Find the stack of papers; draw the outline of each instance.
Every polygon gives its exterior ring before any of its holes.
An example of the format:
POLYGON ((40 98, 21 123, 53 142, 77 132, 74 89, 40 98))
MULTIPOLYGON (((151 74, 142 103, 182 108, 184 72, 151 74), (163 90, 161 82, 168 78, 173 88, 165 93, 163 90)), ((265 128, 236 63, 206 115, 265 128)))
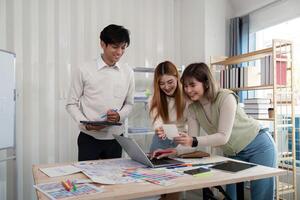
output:
POLYGON ((134 96, 134 100, 137 101, 143 101, 147 102, 148 98, 147 94, 146 96, 146 91, 136 91, 134 96))
POLYGON ((63 165, 65 166, 54 167, 44 168, 40 168, 41 171, 50 177, 55 177, 68 175, 76 173, 81 172, 81 169, 78 168, 74 166, 70 165, 63 165))

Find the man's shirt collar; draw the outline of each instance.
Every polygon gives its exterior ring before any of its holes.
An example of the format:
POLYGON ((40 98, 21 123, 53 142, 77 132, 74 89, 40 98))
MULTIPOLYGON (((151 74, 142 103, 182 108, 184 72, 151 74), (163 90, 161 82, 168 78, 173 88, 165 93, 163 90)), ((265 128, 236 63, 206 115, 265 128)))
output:
POLYGON ((97 65, 97 69, 100 70, 104 68, 105 67, 110 67, 114 69, 120 69, 120 67, 118 62, 113 66, 108 66, 104 61, 102 57, 103 56, 101 56, 97 58, 96 61, 97 65))

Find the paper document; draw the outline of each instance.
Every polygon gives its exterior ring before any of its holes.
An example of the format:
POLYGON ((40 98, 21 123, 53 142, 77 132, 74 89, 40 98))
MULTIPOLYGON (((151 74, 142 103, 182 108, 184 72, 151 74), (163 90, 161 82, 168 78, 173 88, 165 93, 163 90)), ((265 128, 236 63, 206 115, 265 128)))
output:
POLYGON ((124 184, 129 183, 136 182, 136 180, 130 177, 123 176, 123 170, 126 169, 138 168, 145 167, 145 166, 139 163, 129 159, 128 160, 120 159, 113 159, 115 160, 87 161, 79 162, 75 164, 74 165, 82 170, 83 173, 90 178, 93 182, 97 183, 108 184, 124 184))
POLYGON ((176 125, 174 124, 164 124, 162 125, 165 135, 166 133, 167 138, 171 139, 171 141, 174 137, 178 137, 179 135, 179 133, 176 125))
POLYGON ((97 193, 105 191, 102 189, 104 188, 93 186, 95 185, 87 184, 88 183, 81 184, 77 184, 76 189, 76 190, 67 191, 60 182, 54 182, 50 183, 46 183, 34 185, 34 189, 35 188, 46 195, 48 197, 52 200, 61 199, 72 197, 76 197, 79 198, 79 196, 84 195, 97 193))
POLYGON ((50 177, 55 177, 68 175, 76 173, 81 172, 81 169, 78 168, 74 166, 70 165, 63 165, 65 166, 54 167, 44 168, 40 168, 41 171, 50 177))

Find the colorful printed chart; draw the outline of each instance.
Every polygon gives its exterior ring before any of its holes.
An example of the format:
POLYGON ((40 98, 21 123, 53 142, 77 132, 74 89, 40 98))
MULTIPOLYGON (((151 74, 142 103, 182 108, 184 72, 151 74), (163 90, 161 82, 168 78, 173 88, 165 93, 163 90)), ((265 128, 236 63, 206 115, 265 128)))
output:
POLYGON ((123 176, 123 170, 128 169, 134 169, 138 168, 145 167, 145 166, 139 163, 129 159, 128 160, 120 159, 116 159, 112 160, 91 161, 87 161, 81 162, 74 164, 74 166, 82 170, 83 173, 89 177, 92 181, 96 183, 109 184, 124 184, 134 182, 136 182, 136 180, 126 176, 123 176))
POLYGON ((137 169, 135 170, 127 170, 123 171, 123 175, 126 176, 133 178, 133 179, 142 180, 155 184, 165 186, 171 185, 176 183, 171 181, 172 180, 181 176, 182 176, 182 174, 174 172, 169 172, 165 170, 144 169, 137 169))
POLYGON ((104 191, 103 189, 90 184, 78 184, 76 190, 67 191, 62 185, 63 184, 56 182, 52 182, 54 183, 46 183, 35 185, 33 186, 52 200, 57 199, 61 199, 69 197, 77 197, 83 195, 94 193, 102 192, 104 191))

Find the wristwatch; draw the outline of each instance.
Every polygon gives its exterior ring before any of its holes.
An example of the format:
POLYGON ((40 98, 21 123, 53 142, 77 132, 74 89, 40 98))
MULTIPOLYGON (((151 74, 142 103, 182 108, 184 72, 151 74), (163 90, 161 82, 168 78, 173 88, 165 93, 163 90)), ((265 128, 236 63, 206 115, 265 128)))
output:
POLYGON ((196 137, 191 137, 193 138, 192 143, 192 147, 197 147, 198 145, 198 141, 196 137))

